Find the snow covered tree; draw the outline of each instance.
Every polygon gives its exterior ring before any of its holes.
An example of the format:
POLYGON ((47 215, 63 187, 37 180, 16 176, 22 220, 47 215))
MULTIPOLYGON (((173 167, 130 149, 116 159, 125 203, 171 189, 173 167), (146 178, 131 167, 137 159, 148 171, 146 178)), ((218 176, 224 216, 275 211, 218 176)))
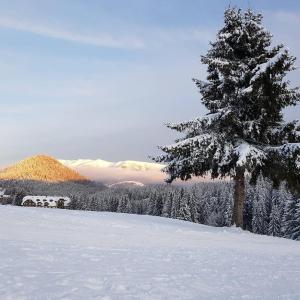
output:
POLYGON ((198 201, 197 209, 198 215, 198 222, 202 224, 207 224, 208 217, 211 211, 210 204, 210 200, 209 202, 210 196, 207 190, 202 190, 200 195, 199 191, 198 194, 199 196, 198 201))
POLYGON ((253 214, 252 216, 253 210, 253 205, 256 188, 254 185, 250 185, 249 182, 248 177, 246 180, 247 185, 246 186, 246 192, 247 190, 246 197, 244 207, 244 213, 243 217, 244 229, 249 230, 247 231, 252 231, 252 222, 253 214))
POLYGON ((275 236, 281 236, 281 215, 280 208, 278 204, 274 204, 270 215, 270 220, 268 228, 268 235, 275 236))
POLYGON ((180 189, 175 191, 175 192, 172 203, 171 214, 171 218, 177 219, 179 215, 181 204, 181 202, 184 197, 184 195, 185 193, 183 188, 180 189))
POLYGON ((252 209, 253 209, 252 214, 253 217, 252 222, 252 230, 254 233, 263 234, 267 234, 268 232, 268 220, 269 216, 267 210, 267 203, 271 201, 271 186, 270 182, 265 180, 262 176, 259 176, 256 186, 253 202, 252 209))
POLYGON ((180 200, 180 205, 178 215, 178 219, 188 221, 192 221, 192 217, 190 207, 190 196, 188 193, 184 193, 183 197, 180 200))
POLYGON ((133 205, 131 199, 128 199, 125 210, 124 212, 129 213, 133 213, 133 205))
POLYGON ((117 210, 117 212, 121 212, 122 213, 126 212, 127 207, 129 200, 127 195, 125 194, 123 195, 119 198, 119 200, 117 210))
POLYGON ((254 200, 253 205, 253 211, 252 228, 252 232, 259 234, 267 234, 268 225, 267 221, 267 217, 265 204, 262 197, 258 197, 254 200))
POLYGON ((197 223, 198 222, 198 218, 197 203, 197 197, 193 188, 190 193, 189 201, 189 205, 191 214, 192 221, 197 223))
POLYGON ((222 190, 222 194, 220 195, 221 201, 223 219, 221 224, 219 225, 226 226, 230 226, 232 221, 232 208, 233 204, 232 193, 230 187, 231 186, 224 186, 224 188, 222 190))
POLYGON ((296 105, 300 98, 298 90, 290 87, 289 81, 285 80, 286 74, 294 69, 295 58, 281 45, 271 47, 271 40, 272 36, 262 25, 262 14, 256 14, 250 10, 244 12, 235 8, 230 8, 225 11, 225 23, 223 28, 218 32, 216 41, 211 43, 211 47, 206 55, 202 56, 201 61, 207 65, 208 76, 206 81, 194 80, 202 95, 202 102, 208 110, 206 115, 191 121, 174 124, 168 124, 168 127, 183 134, 182 138, 176 140, 174 144, 160 147, 164 154, 154 159, 158 162, 168 163, 164 171, 169 174, 167 181, 171 182, 177 178, 187 180, 194 176, 204 176, 210 174, 212 178, 231 176, 235 182, 233 216, 232 221, 236 226, 243 227, 243 209, 245 197, 245 173, 249 173, 253 182, 262 171, 265 176, 271 178, 276 183, 284 179, 300 188, 300 126, 296 121, 287 123, 283 119, 282 110, 287 106, 296 105))
POLYGON ((288 238, 300 240, 300 198, 296 197, 292 197, 288 203, 287 203, 285 212, 284 217, 284 236, 288 238))
POLYGON ((295 226, 292 232, 292 234, 291 238, 296 240, 300 240, 300 198, 298 198, 296 209, 296 212, 294 217, 295 221, 295 226))
POLYGON ((169 192, 166 198, 164 205, 163 204, 162 215, 164 217, 169 217, 167 218, 171 217, 172 206, 173 198, 173 193, 169 192))
POLYGON ((150 194, 148 204, 147 214, 152 215, 156 215, 156 200, 157 196, 155 190, 154 192, 150 194))
POLYGON ((282 232, 283 214, 283 208, 280 197, 280 193, 278 189, 273 189, 271 193, 271 208, 269 216, 268 235, 275 236, 281 236, 282 232))
POLYGON ((280 236, 284 236, 285 234, 285 218, 286 208, 287 208, 289 203, 292 201, 293 197, 293 196, 289 190, 288 190, 286 182, 282 182, 279 187, 278 192, 279 204, 281 216, 280 216, 282 221, 281 228, 281 232, 280 236))

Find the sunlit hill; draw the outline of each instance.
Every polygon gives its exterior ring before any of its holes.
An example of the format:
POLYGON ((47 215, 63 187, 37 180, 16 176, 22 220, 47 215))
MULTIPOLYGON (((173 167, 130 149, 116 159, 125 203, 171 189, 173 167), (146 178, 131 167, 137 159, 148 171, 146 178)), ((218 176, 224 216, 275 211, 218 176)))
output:
POLYGON ((65 166, 53 158, 45 155, 36 155, 38 156, 31 157, 21 161, 18 163, 1 171, 0 172, 0 180, 31 180, 51 182, 78 181, 87 181, 86 178, 75 171, 65 166))

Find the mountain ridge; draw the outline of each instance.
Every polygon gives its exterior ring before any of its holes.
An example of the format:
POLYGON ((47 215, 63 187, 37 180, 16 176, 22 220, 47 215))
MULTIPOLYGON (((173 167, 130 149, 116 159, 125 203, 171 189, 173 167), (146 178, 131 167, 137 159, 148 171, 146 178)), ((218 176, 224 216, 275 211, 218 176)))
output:
POLYGON ((115 162, 107 161, 100 159, 88 159, 66 160, 58 159, 61 163, 85 176, 89 179, 102 182, 108 185, 120 182, 129 182, 127 181, 135 182, 139 182, 143 184, 161 183, 164 182, 165 174, 161 171, 166 165, 155 163, 131 160, 127 160, 115 162))
POLYGON ((114 162, 100 159, 86 159, 68 160, 58 159, 58 161, 65 165, 70 166, 76 167, 81 166, 87 166, 108 167, 118 167, 135 170, 161 170, 165 165, 161 164, 148 162, 131 160, 126 160, 114 162))

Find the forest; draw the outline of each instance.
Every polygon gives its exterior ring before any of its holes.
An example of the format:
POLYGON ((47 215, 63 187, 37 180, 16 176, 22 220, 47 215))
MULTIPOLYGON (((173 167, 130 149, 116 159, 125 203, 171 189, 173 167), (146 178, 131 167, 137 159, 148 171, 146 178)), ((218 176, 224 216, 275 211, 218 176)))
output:
MULTIPOLYGON (((19 206, 24 195, 61 195, 68 196, 72 199, 69 209, 77 210, 104 211, 158 216, 183 220, 213 226, 231 226, 232 222, 233 195, 234 181, 216 181, 182 185, 174 184, 163 184, 140 187, 114 187, 105 189, 102 185, 92 182, 83 184, 74 182, 56 183, 51 183, 28 181, 8 181, 2 181, 1 185, 7 188, 8 193, 15 195, 10 203, 19 206)), ((260 176, 255 185, 251 185, 248 177, 246 181, 246 198, 244 208, 244 229, 254 233, 300 240, 300 199, 289 192, 284 182, 278 188, 274 188, 271 181, 260 176)))

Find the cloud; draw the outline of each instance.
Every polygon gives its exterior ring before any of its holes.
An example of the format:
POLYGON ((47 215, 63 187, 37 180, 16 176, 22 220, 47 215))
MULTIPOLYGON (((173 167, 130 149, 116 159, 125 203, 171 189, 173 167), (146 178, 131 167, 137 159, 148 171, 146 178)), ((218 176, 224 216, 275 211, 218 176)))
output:
POLYGON ((204 28, 174 28, 170 29, 162 28, 144 28, 142 27, 130 28, 126 31, 130 31, 130 36, 123 33, 124 27, 119 33, 107 33, 103 32, 97 33, 88 33, 81 31, 70 30, 48 24, 35 23, 31 21, 26 21, 14 18, 0 16, 0 27, 34 34, 45 37, 100 47, 116 48, 123 49, 130 49, 159 48, 168 44, 192 42, 194 41, 207 43, 214 36, 214 32, 210 29, 204 28))
POLYGON ((145 47, 142 41, 134 37, 118 37, 108 33, 90 34, 81 33, 68 30, 47 25, 35 24, 24 21, 19 20, 10 18, 6 18, 0 17, 0 27, 8 28, 19 31, 27 32, 35 34, 46 37, 68 41, 84 44, 92 45, 100 47, 120 48, 125 49, 139 49, 145 47))

